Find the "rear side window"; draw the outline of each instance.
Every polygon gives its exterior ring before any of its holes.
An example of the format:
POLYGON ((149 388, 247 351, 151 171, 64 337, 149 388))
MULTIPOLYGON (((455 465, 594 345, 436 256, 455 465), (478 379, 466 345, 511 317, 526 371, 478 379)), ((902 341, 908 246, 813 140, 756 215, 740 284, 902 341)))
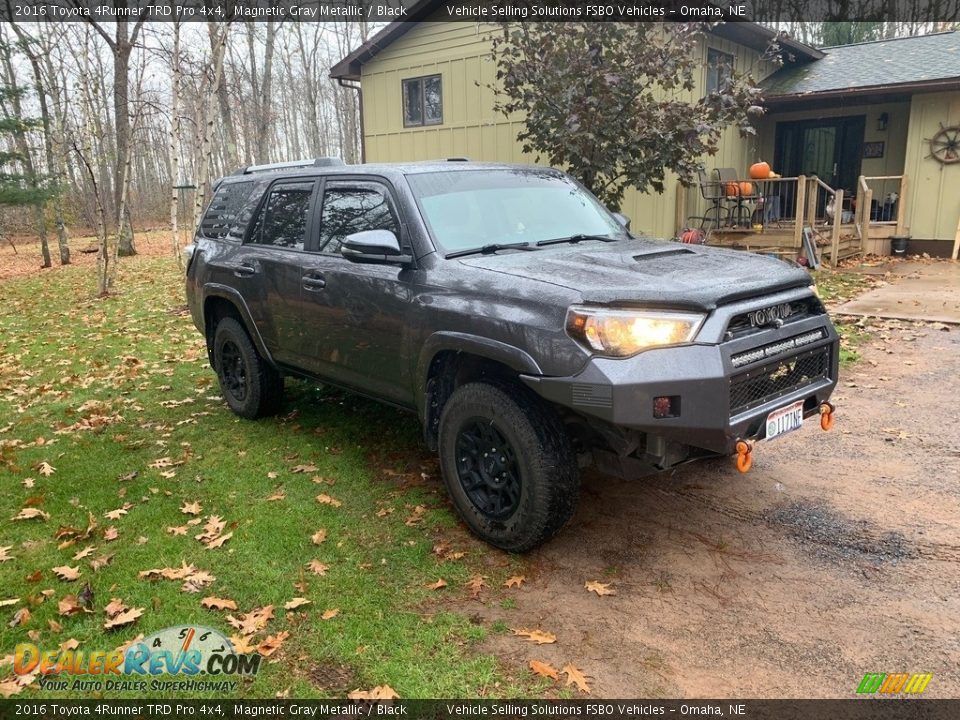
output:
POLYGON ((283 182, 275 184, 270 190, 252 235, 249 241, 260 244, 302 250, 304 246, 310 203, 315 184, 313 181, 283 182))
POLYGON ((338 254, 343 240, 347 235, 365 230, 384 229, 389 230, 399 237, 399 226, 391 209, 386 189, 378 185, 370 184, 339 186, 328 183, 324 196, 318 249, 323 253, 338 254))
MULTIPOLYGON (((200 234, 204 237, 214 239, 222 239, 228 236, 236 237, 238 218, 250 195, 254 185, 253 180, 223 184, 217 189, 200 223, 200 234)), ((242 236, 246 223, 239 230, 239 235, 242 236)))

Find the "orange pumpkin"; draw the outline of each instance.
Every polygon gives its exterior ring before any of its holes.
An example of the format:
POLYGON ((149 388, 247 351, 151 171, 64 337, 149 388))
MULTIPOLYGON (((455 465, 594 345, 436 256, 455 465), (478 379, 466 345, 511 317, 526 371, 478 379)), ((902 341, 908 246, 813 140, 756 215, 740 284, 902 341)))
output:
POLYGON ((739 192, 742 197, 750 197, 754 195, 754 187, 753 183, 747 182, 739 182, 739 192))
POLYGON ((725 185, 725 193, 728 198, 734 198, 740 195, 740 187, 738 183, 734 182, 727 182, 725 185))
POLYGON ((770 165, 766 162, 761 161, 750 166, 749 175, 751 179, 766 179, 770 177, 772 172, 770 165))

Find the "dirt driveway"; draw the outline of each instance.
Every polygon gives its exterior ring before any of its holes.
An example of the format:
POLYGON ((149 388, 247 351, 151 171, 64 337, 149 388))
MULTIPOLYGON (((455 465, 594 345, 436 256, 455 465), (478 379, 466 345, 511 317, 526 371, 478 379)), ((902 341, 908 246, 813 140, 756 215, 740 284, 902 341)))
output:
POLYGON ((514 593, 516 608, 487 607, 482 616, 516 627, 543 627, 559 637, 555 645, 533 646, 508 635, 496 635, 486 647, 516 669, 536 658, 560 667, 571 661, 593 678, 594 697, 851 697, 865 672, 933 672, 927 697, 960 697, 960 358, 960 331, 895 322, 876 332, 857 365, 842 373, 837 426, 824 434, 817 423, 757 449, 752 472, 742 476, 726 460, 689 466, 651 480, 629 483, 594 475, 586 477, 577 517, 555 541, 530 557, 528 582, 514 593), (588 579, 611 583, 617 595, 597 598, 582 587, 588 579))

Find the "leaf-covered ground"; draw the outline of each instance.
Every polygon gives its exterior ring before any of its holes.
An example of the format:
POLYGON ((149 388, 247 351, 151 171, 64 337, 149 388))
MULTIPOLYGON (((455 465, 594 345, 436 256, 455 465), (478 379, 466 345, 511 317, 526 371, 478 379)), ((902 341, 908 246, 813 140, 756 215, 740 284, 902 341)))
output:
POLYGON ((523 667, 507 667, 476 649, 488 632, 509 633, 444 609, 448 599, 507 604, 519 562, 476 542, 460 528, 446 502, 433 458, 422 449, 416 417, 311 384, 290 381, 283 416, 254 423, 235 418, 222 403, 201 339, 185 309, 182 282, 172 260, 140 256, 122 263, 117 296, 94 299, 92 268, 77 266, 3 281, 0 320, 0 691, 30 696, 55 694, 39 690, 36 678, 14 678, 10 664, 16 643, 33 642, 43 649, 109 650, 169 626, 194 623, 215 628, 265 659, 258 677, 240 683, 234 697, 342 696, 351 691, 387 686, 403 697, 527 696, 552 686, 523 667))

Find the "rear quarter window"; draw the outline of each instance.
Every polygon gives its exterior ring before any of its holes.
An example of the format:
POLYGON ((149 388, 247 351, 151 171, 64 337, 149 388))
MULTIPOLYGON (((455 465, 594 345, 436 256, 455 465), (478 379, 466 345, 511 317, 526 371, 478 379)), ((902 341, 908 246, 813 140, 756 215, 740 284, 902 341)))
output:
POLYGON ((212 239, 223 239, 238 240, 243 237, 246 227, 249 222, 251 214, 242 212, 250 199, 255 184, 253 180, 223 184, 217 189, 200 223, 199 232, 204 237, 212 239))

